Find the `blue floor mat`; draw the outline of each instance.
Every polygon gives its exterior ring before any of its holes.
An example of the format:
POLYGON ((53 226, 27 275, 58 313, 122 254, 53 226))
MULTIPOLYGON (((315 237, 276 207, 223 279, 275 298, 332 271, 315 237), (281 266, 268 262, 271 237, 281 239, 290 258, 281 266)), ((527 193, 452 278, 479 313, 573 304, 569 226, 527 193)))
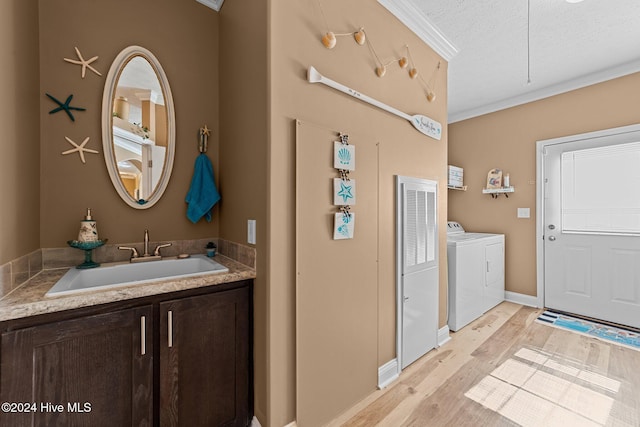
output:
POLYGON ((639 333, 616 327, 595 322, 549 311, 545 311, 536 319, 541 323, 576 332, 595 338, 625 346, 636 350, 640 350, 640 335, 639 333))

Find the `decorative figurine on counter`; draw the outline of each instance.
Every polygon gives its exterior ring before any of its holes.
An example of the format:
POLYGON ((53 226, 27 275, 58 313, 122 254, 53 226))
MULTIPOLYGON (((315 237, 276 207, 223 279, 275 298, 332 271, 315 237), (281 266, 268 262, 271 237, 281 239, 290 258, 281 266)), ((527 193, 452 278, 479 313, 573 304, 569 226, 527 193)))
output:
POLYGON ((96 221, 92 217, 90 208, 88 208, 85 218, 81 221, 80 226, 78 237, 78 242, 93 242, 98 240, 98 234, 96 221))
POLYGON ((104 245, 109 240, 107 239, 101 240, 98 238, 97 225, 91 214, 91 209, 87 209, 87 213, 85 217, 81 222, 77 240, 70 240, 66 243, 71 247, 85 251, 85 258, 83 263, 75 267, 81 269, 95 268, 101 265, 100 264, 92 260, 92 250, 104 245))
POLYGON ((214 242, 208 242, 205 248, 206 248, 206 253, 208 257, 214 257, 216 254, 216 250, 217 248, 214 242))

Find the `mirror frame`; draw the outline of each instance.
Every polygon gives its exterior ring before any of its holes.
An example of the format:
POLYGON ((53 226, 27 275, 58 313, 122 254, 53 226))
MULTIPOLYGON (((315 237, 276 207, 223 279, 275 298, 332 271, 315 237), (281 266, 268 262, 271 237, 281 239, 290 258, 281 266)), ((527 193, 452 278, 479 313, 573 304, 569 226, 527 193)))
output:
POLYGON ((174 103, 168 80, 160 63, 150 51, 140 46, 129 46, 122 50, 115 58, 106 77, 102 103, 102 140, 104 157, 111 181, 121 199, 130 206, 137 209, 148 209, 157 203, 165 191, 171 176, 175 155, 176 132, 174 103), (120 178, 116 160, 113 138, 113 113, 115 92, 121 73, 130 60, 139 56, 145 58, 154 70, 162 88, 167 114, 167 151, 162 173, 160 180, 148 199, 141 203, 129 194, 120 178))

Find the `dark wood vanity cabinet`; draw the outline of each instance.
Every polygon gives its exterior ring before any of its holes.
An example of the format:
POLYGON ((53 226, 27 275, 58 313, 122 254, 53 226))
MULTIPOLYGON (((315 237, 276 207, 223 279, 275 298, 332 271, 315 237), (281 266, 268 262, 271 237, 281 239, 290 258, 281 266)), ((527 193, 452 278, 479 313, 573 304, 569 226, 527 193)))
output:
POLYGON ((0 380, 0 402, 15 406, 1 409, 0 425, 16 427, 23 426, 150 426, 152 421, 153 381, 152 330, 152 306, 123 310, 20 329, 2 334, 0 380))
POLYGON ((0 358, 0 403, 10 402, 18 412, 0 412, 0 426, 238 426, 249 426, 252 415, 252 281, 244 281, 159 296, 146 297, 136 303, 132 301, 110 304, 108 308, 85 308, 74 314, 55 313, 54 320, 29 326, 29 319, 3 322, 0 358))
POLYGON ((247 426, 250 422, 246 404, 250 398, 249 371, 247 363, 249 359, 249 343, 247 339, 249 332, 249 288, 243 288, 222 293, 168 301, 160 304, 160 425, 165 426, 247 426))

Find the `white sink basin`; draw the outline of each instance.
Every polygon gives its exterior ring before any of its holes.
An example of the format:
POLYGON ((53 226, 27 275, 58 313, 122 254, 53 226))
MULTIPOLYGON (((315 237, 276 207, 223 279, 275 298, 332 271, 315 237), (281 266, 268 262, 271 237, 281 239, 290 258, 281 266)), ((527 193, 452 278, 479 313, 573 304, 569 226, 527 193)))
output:
POLYGON ((203 255, 195 255, 185 259, 178 259, 174 258, 138 263, 117 264, 101 266, 93 269, 81 269, 71 268, 44 296, 55 296, 86 291, 147 283, 154 281, 228 272, 228 268, 203 255))

